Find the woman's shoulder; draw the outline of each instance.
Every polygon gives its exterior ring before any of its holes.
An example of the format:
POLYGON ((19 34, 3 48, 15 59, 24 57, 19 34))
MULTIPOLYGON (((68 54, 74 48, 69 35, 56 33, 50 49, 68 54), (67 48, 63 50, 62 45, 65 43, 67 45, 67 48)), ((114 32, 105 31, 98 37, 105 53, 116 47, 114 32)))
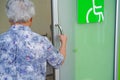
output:
POLYGON ((4 42, 11 40, 11 36, 6 32, 2 33, 0 35, 0 42, 6 41, 4 42))

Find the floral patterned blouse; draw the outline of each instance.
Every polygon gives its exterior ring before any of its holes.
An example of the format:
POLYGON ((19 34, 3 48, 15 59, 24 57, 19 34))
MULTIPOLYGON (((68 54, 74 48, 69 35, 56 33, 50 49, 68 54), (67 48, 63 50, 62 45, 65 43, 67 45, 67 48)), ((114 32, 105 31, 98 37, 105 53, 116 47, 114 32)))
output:
POLYGON ((63 60, 63 54, 62 56, 56 48, 54 48, 54 47, 49 40, 45 37, 31 31, 30 27, 21 25, 12 25, 10 29, 6 32, 0 35, 0 80, 45 80, 46 74, 46 64, 47 62, 55 68, 59 68, 63 60))

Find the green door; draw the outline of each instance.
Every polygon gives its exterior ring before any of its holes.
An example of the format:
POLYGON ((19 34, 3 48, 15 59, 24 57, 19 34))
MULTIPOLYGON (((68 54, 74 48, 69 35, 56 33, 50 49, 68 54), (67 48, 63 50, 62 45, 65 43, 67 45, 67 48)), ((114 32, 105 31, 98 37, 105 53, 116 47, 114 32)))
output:
MULTIPOLYGON (((60 70, 60 80, 113 80, 114 78, 114 46, 115 24, 116 4, 116 0, 104 0, 104 21, 100 21, 100 23, 96 23, 82 24, 78 23, 77 4, 78 6, 77 0, 60 0, 58 1, 59 5, 59 23, 63 28, 65 34, 67 34, 68 38, 67 56, 66 58, 65 65, 64 63, 60 70)), ((85 0, 81 0, 83 1, 85 0)))

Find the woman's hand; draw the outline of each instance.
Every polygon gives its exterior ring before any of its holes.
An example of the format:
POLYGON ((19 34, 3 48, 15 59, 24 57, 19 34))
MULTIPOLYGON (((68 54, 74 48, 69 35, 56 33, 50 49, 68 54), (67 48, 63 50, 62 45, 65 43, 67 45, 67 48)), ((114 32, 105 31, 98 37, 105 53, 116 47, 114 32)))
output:
POLYGON ((59 35, 60 41, 61 41, 61 45, 66 45, 67 41, 67 36, 65 35, 59 35))

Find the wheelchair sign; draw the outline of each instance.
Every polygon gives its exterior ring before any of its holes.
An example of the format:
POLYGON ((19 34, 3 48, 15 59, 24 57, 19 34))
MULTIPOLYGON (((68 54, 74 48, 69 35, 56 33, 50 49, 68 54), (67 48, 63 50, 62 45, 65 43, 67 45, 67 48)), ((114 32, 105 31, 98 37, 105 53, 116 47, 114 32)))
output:
POLYGON ((104 21, 104 0, 78 0, 78 23, 83 23, 81 24, 88 23, 96 23, 104 21))

